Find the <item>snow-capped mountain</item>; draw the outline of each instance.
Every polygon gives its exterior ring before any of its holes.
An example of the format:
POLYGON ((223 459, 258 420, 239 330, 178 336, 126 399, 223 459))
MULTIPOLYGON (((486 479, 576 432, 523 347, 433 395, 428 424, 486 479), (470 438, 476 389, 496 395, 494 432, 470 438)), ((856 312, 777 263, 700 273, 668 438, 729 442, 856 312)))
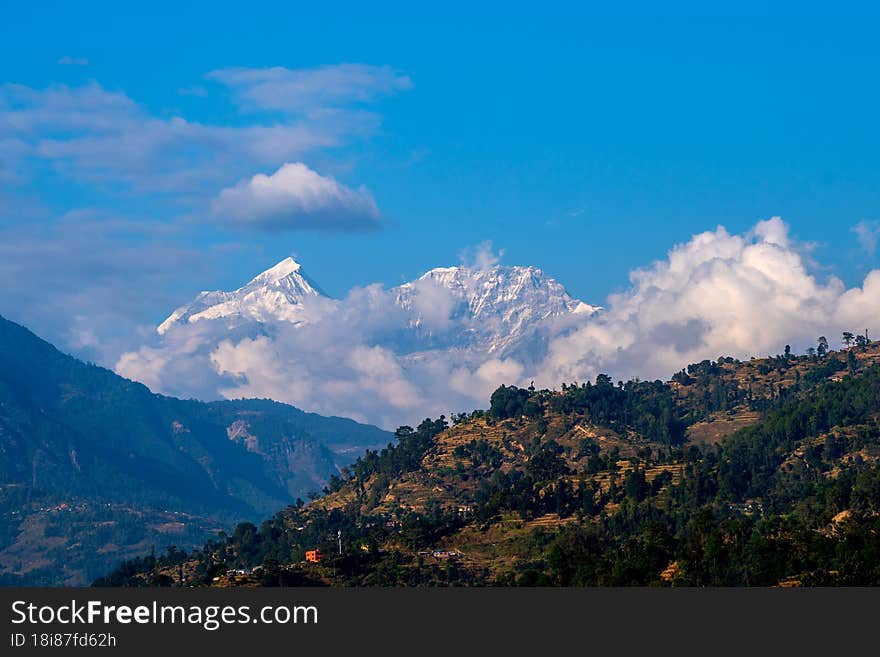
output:
MULTIPOLYGON (((561 284, 536 267, 498 265, 484 269, 457 266, 432 269, 417 279, 388 290, 397 307, 405 313, 412 335, 400 341, 406 343, 405 351, 422 348, 454 347, 458 348, 477 347, 491 354, 504 353, 534 331, 541 323, 554 318, 594 313, 599 308, 570 297, 561 284)), ((299 263, 288 257, 234 291, 208 291, 200 293, 192 302, 177 309, 156 329, 161 336, 174 326, 208 320, 221 320, 231 328, 250 321, 262 324, 284 323, 296 326, 315 322, 335 310, 340 302, 326 296, 306 274, 299 263)))
POLYGON ((333 303, 307 276, 299 263, 289 257, 257 276, 244 286, 230 292, 222 291, 203 291, 191 302, 177 309, 156 328, 160 335, 165 333, 174 325, 221 319, 234 324, 246 319, 261 322, 281 321, 297 324, 313 321, 328 310, 327 305, 333 303))
POLYGON ((445 314, 440 329, 453 334, 451 343, 459 347, 470 346, 479 347, 491 354, 503 354, 546 321, 571 315, 592 314, 598 309, 568 295, 563 286, 536 267, 495 265, 484 269, 459 266, 432 269, 416 280, 392 289, 397 304, 412 315, 410 325, 424 336, 432 336, 440 331, 425 319, 438 312, 437 301, 441 299, 440 311, 445 314), (445 307, 441 304, 444 292, 447 296, 445 307))
POLYGON ((325 415, 341 415, 391 428, 426 417, 480 407, 499 384, 526 384, 537 375, 554 339, 570 334, 600 310, 570 296, 561 284, 536 267, 507 266, 475 267, 458 266, 433 269, 413 281, 389 289, 377 284, 353 289, 343 299, 332 299, 307 277, 299 263, 288 257, 236 290, 203 292, 167 317, 147 343, 120 356, 116 372, 166 394, 204 399, 253 397, 274 399, 325 415))

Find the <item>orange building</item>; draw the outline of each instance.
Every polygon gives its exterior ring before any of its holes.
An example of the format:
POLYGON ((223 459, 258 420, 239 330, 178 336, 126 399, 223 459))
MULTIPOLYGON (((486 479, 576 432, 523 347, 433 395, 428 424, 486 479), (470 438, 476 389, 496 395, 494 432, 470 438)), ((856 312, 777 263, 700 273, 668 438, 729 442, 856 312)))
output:
POLYGON ((313 549, 315 550, 310 550, 306 551, 305 556, 307 562, 316 563, 320 562, 320 561, 323 556, 318 549, 313 549))

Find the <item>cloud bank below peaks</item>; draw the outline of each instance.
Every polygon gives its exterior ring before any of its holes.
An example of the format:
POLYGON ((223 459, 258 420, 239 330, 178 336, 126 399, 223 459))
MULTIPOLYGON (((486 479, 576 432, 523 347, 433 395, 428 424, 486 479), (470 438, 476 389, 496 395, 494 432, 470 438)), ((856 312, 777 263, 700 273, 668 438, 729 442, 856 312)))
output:
POLYGON ((585 305, 565 295, 560 285, 535 268, 498 266, 492 258, 472 257, 473 266, 434 270, 418 281, 389 290, 377 284, 355 289, 317 318, 296 326, 284 322, 248 324, 213 322, 179 325, 140 350, 123 355, 115 369, 169 394, 214 397, 268 396, 319 413, 343 415, 392 427, 442 413, 486 407, 489 393, 501 383, 558 387, 562 382, 585 381, 604 371, 616 379, 665 379, 688 363, 725 355, 741 358, 779 353, 788 342, 796 352, 814 344, 817 335, 839 336, 842 331, 880 330, 880 271, 869 272, 861 286, 849 289, 835 276, 820 282, 808 269, 799 245, 791 239, 786 223, 773 217, 743 234, 731 234, 721 226, 673 247, 664 259, 631 273, 629 290, 610 296, 604 310, 585 312, 575 310, 585 305), (506 302, 487 306, 486 292, 496 291, 506 302))

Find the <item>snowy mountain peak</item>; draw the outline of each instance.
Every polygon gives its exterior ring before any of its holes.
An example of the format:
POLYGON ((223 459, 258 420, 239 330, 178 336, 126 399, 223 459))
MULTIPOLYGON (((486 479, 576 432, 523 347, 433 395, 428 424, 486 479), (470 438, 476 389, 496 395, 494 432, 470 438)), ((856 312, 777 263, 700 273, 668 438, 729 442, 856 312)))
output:
POLYGON ((534 310, 541 316, 559 315, 574 312, 594 312, 599 308, 591 306, 569 296, 565 289, 559 282, 545 274, 541 269, 531 266, 508 266, 496 265, 489 268, 473 268, 461 266, 445 267, 431 269, 414 282, 401 285, 397 290, 401 305, 405 307, 411 306, 411 298, 419 288, 427 283, 433 283, 449 290, 462 300, 466 300, 472 314, 476 318, 483 314, 507 314, 514 310, 534 310))
POLYGON ((395 288, 397 305, 411 313, 411 326, 426 336, 440 337, 438 332, 451 329, 459 334, 458 338, 493 354, 505 353, 520 343, 522 338, 538 329, 545 321, 576 314, 591 314, 600 309, 569 296, 564 287, 537 267, 496 265, 488 268, 475 268, 463 266, 443 267, 430 270, 414 281, 395 288), (449 310, 447 317, 438 317, 439 309, 449 310))
POLYGON ((333 303, 307 276, 299 263, 291 257, 287 257, 272 267, 259 274, 245 285, 231 292, 221 290, 202 292, 192 302, 177 309, 156 329, 161 336, 177 324, 189 324, 208 319, 214 320, 223 319, 231 326, 250 320, 261 322, 280 320, 295 324, 307 323, 316 319, 333 303))
POLYGON ((412 421, 409 413, 438 413, 482 403, 500 383, 523 384, 553 360, 554 340, 576 335, 600 309, 570 296, 562 284, 536 266, 505 266, 490 261, 489 266, 460 265, 434 268, 401 285, 390 287, 377 284, 354 288, 344 297, 336 300, 324 295, 295 259, 285 258, 233 291, 206 291, 173 312, 143 348, 122 355, 116 366, 121 375, 142 381, 161 392, 180 396, 272 398, 325 414, 357 415, 390 427, 412 421))
POLYGON ((287 257, 282 260, 272 267, 266 270, 254 278, 249 284, 258 283, 270 283, 279 281, 281 279, 301 270, 301 265, 291 257, 287 257))
MULTIPOLYGON (((403 324, 384 328, 386 337, 378 337, 382 346, 402 355, 440 349, 465 350, 501 357, 511 354, 527 358, 541 350, 544 340, 541 336, 552 326, 567 322, 575 316, 589 316, 600 309, 570 296, 562 285, 537 267, 496 265, 489 267, 450 266, 431 269, 415 280, 387 290, 392 302, 402 311, 403 324)), ((286 258, 236 290, 203 292, 190 303, 175 310, 156 330, 163 335, 174 327, 210 320, 213 327, 229 332, 243 328, 249 332, 282 331, 327 319, 347 302, 330 299, 308 278, 300 264, 292 258, 286 258)), ((358 321, 356 317, 345 319, 338 317, 335 321, 358 321)))

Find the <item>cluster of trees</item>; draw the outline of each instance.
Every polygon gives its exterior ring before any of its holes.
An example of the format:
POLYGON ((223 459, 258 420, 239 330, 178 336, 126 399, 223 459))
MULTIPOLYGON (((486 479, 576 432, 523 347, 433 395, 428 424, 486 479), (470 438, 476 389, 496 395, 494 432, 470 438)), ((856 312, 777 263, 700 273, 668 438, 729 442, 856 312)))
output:
POLYGON ((864 335, 860 334, 854 334, 845 330, 842 334, 842 342, 847 347, 854 345, 858 347, 864 347, 871 343, 871 341, 868 336, 868 332, 866 328, 864 335))
MULTIPOLYGON (((490 398, 490 407, 489 411, 492 417, 500 420, 525 416, 533 419, 543 416, 544 409, 539 395, 535 394, 534 388, 528 389, 522 389, 515 386, 506 386, 502 384, 499 388, 494 391, 490 398)), ((546 394, 545 390, 542 394, 546 394)))
POLYGON ((472 466, 472 474, 476 474, 482 469, 493 470, 498 468, 502 464, 503 458, 502 452, 496 447, 491 444, 485 438, 471 440, 468 444, 458 445, 453 451, 453 455, 459 460, 470 459, 472 466))
POLYGON ((688 389, 687 395, 683 399, 679 399, 679 404, 686 410, 681 417, 688 426, 695 422, 708 419, 715 412, 731 410, 742 404, 752 405, 755 401, 752 397, 750 391, 741 387, 724 365, 737 365, 741 362, 733 358, 721 356, 717 361, 707 360, 691 364, 673 375, 671 380, 688 389))
POLYGON ((688 386, 695 386, 694 404, 684 407, 676 397, 672 389, 661 381, 646 381, 632 380, 615 384, 609 375, 599 374, 594 382, 563 384, 559 393, 552 393, 548 390, 525 389, 502 385, 491 395, 490 416, 498 420, 523 418, 530 420, 544 417, 546 412, 579 416, 595 424, 608 427, 623 433, 631 430, 651 441, 677 446, 684 442, 686 429, 691 424, 704 418, 714 411, 729 410, 747 400, 747 392, 739 388, 736 382, 724 379, 721 364, 739 362, 732 358, 722 357, 717 362, 708 360, 692 365, 673 376, 673 380, 688 386))
MULTIPOLYGON (((861 348, 868 346, 872 342, 868 335, 867 328, 863 334, 855 334, 849 331, 842 332, 842 344, 847 348, 854 346, 861 348)), ((824 336, 817 337, 817 343, 816 347, 810 347, 806 350, 806 354, 811 357, 816 357, 823 358, 829 353, 830 349, 828 339, 824 336)), ((786 344, 786 349, 790 352, 790 347, 786 344)))
POLYGON ((679 532, 663 517, 654 517, 643 509, 626 509, 619 521, 634 525, 638 529, 620 534, 609 522, 568 526, 557 535, 549 547, 544 569, 539 572, 510 573, 502 583, 526 585, 601 586, 640 586, 666 584, 694 586, 770 586, 793 580, 803 585, 880 585, 879 546, 880 519, 872 518, 843 527, 837 535, 822 534, 782 515, 766 519, 748 516, 725 517, 705 506, 693 514, 679 532))
POLYGON ((622 433, 631 430, 651 441, 674 445, 684 442, 687 423, 671 389, 661 381, 641 381, 633 380, 615 385, 609 376, 600 373, 594 383, 562 385, 561 393, 549 396, 547 404, 551 411, 559 414, 583 416, 587 420, 598 425, 609 427, 622 433))
POLYGON ((426 418, 415 430, 408 426, 401 426, 396 431, 397 444, 391 443, 381 451, 369 450, 350 467, 342 470, 342 477, 335 476, 331 477, 325 492, 336 492, 348 481, 356 481, 356 489, 361 494, 365 491, 365 484, 371 477, 376 476, 389 479, 418 468, 426 452, 432 445, 436 436, 449 426, 445 416, 441 415, 437 420, 426 418))

